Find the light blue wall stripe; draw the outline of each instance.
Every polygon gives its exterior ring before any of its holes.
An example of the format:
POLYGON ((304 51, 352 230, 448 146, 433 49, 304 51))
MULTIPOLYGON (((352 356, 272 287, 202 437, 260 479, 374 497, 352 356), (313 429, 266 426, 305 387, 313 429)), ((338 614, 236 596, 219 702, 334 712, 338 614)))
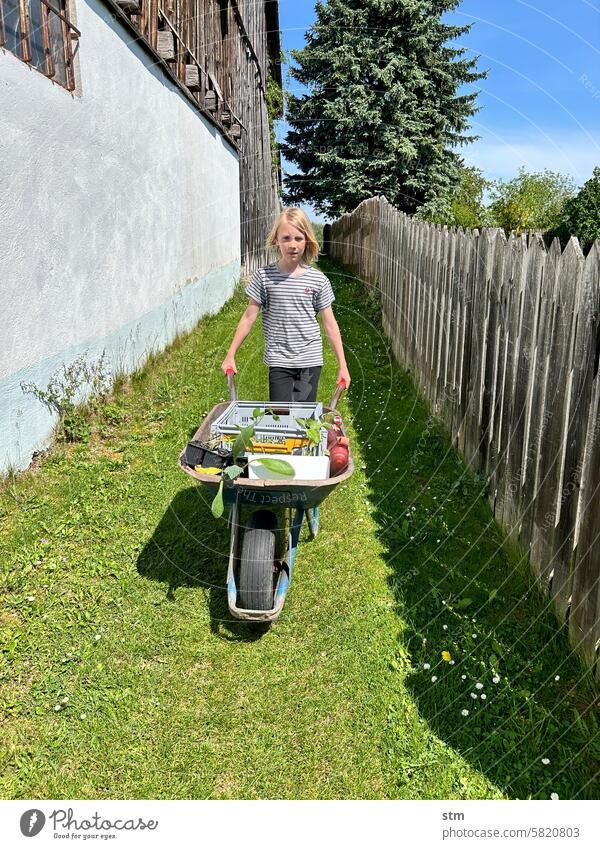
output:
POLYGON ((0 471, 5 472, 11 467, 19 470, 27 468, 35 451, 46 447, 57 419, 34 396, 24 393, 19 385, 23 382, 45 388, 49 379, 64 364, 69 364, 83 354, 91 361, 97 361, 104 350, 106 367, 113 373, 121 372, 130 373, 143 364, 149 354, 164 349, 180 332, 189 332, 203 315, 216 313, 231 296, 240 277, 240 261, 236 261, 191 283, 159 307, 124 325, 104 338, 90 340, 65 349, 55 355, 14 373, 0 380, 0 471))

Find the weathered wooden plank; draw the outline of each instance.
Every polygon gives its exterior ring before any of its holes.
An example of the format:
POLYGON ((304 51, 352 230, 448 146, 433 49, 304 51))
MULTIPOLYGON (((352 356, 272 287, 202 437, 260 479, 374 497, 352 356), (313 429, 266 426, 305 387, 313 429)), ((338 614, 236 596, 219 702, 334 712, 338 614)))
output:
POLYGON ((598 255, 595 247, 583 266, 583 255, 580 260, 581 282, 575 301, 575 313, 577 317, 572 345, 569 406, 566 412, 565 449, 558 518, 553 543, 555 554, 554 574, 551 589, 557 614, 561 622, 566 617, 570 602, 574 563, 573 546, 575 523, 584 458, 585 442, 595 369, 595 361, 600 334, 599 308, 600 304, 600 289, 598 279, 598 255))
POLYGON ((513 241, 512 273, 515 290, 513 308, 511 316, 511 338, 513 342, 511 383, 507 425, 507 469, 504 492, 502 521, 505 527, 514 538, 518 536, 520 492, 521 486, 521 464, 527 388, 528 362, 527 341, 523 341, 531 318, 531 301, 527 278, 529 257, 526 237, 522 235, 513 241))
POLYGON ((543 585, 548 584, 553 577, 554 563, 554 529, 557 519, 564 458, 567 417, 571 379, 572 345, 576 321, 575 306, 583 268, 583 258, 577 240, 571 239, 561 257, 557 273, 561 282, 556 288, 550 348, 548 352, 548 372, 550 376, 545 413, 547 420, 545 437, 541 446, 538 475, 539 485, 534 508, 530 553, 530 561, 534 563, 543 585))
POLYGON ((511 425, 512 436, 509 456, 514 495, 508 503, 511 533, 515 538, 519 538, 524 510, 523 488, 525 481, 525 463, 529 434, 530 419, 529 414, 534 367, 540 282, 538 241, 533 243, 529 239, 524 264, 524 285, 521 291, 522 295, 519 334, 519 355, 517 363, 515 384, 513 388, 515 400, 511 425))
POLYGON ((463 338, 462 348, 463 354, 460 367, 459 402, 459 413, 460 423, 458 431, 458 448, 463 457, 467 456, 469 433, 470 411, 471 359, 474 292, 476 281, 477 248, 480 238, 479 231, 474 231, 466 241, 465 269, 464 284, 465 290, 463 328, 462 334, 463 338))
MULTIPOLYGON (((543 267, 540 285, 539 312, 531 404, 531 422, 529 430, 529 445, 527 455, 527 465, 523 490, 525 510, 521 527, 521 538, 523 546, 529 551, 533 532, 533 520, 538 492, 541 448, 547 426, 548 416, 546 407, 549 376, 549 354, 552 336, 554 306, 557 296, 556 289, 559 282, 557 271, 561 253, 560 242, 555 238, 546 256, 544 249, 543 267)), ((541 578, 536 569, 536 563, 531 563, 537 578, 541 578)))
POLYGON ((488 265, 488 260, 493 250, 493 238, 487 230, 482 232, 476 247, 473 313, 473 319, 471 329, 471 339, 468 396, 469 410, 467 420, 467 430, 465 444, 467 464, 475 471, 479 469, 481 438, 481 416, 485 369, 486 347, 486 338, 491 270, 488 265))
MULTIPOLYGON (((587 435, 580 493, 580 510, 576 549, 577 561, 573 576, 569 622, 569 640, 572 646, 582 657, 587 666, 591 668, 596 660, 596 647, 600 638, 600 380, 596 371, 589 417, 587 423, 587 435)), ((596 672, 600 681, 600 668, 596 672)), ((597 360, 594 364, 597 370, 597 360)))
POLYGON ((506 246, 506 240, 503 231, 492 231, 489 252, 486 261, 489 278, 486 326, 484 341, 485 354, 482 377, 483 389, 481 396, 479 466, 481 470, 490 475, 490 445, 493 434, 493 423, 496 400, 497 377, 499 348, 500 292, 506 246))

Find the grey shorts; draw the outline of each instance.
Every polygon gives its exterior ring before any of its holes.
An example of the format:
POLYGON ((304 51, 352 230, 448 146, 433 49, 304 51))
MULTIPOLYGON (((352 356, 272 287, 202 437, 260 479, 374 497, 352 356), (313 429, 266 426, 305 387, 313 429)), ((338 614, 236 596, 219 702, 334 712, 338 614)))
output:
POLYGON ((321 366, 305 368, 291 368, 269 367, 269 389, 270 401, 283 402, 299 402, 303 401, 316 402, 318 385, 321 370, 321 366))

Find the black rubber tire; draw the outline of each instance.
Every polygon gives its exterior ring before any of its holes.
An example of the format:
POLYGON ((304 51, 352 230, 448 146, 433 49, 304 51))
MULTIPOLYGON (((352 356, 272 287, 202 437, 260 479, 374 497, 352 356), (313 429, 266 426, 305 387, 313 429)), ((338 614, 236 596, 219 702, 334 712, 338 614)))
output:
POLYGON ((273 581, 276 540, 276 517, 270 510, 256 511, 251 517, 243 537, 239 571, 238 606, 250 610, 270 610, 273 606, 273 581))

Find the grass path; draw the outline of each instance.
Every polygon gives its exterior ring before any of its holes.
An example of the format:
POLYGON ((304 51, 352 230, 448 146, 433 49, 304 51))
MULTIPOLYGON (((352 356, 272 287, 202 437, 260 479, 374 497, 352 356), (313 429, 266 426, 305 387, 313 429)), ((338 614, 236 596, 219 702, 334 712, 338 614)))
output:
MULTIPOLYGON (((228 539, 225 522, 212 519, 204 491, 191 485, 176 466, 178 452, 209 409, 223 397, 225 384, 218 367, 245 301, 241 293, 163 355, 154 359, 95 421, 90 444, 58 448, 34 470, 6 484, 0 494, 0 576, 4 598, 0 612, 0 796, 7 798, 544 798, 597 798, 600 751, 594 694, 531 585, 517 552, 505 542, 481 494, 483 482, 465 470, 403 370, 393 364, 378 325, 376 305, 342 268, 323 261, 336 289, 336 306, 355 383, 341 410, 350 426, 357 471, 322 507, 320 535, 310 544, 304 532, 292 586, 279 622, 265 633, 229 620, 224 586, 228 539), (454 663, 442 660, 441 651, 449 651, 454 663)), ((238 355, 240 397, 256 399, 267 395, 261 335, 255 330, 238 355)), ((328 350, 320 392, 324 399, 335 382, 335 361, 328 350)))

